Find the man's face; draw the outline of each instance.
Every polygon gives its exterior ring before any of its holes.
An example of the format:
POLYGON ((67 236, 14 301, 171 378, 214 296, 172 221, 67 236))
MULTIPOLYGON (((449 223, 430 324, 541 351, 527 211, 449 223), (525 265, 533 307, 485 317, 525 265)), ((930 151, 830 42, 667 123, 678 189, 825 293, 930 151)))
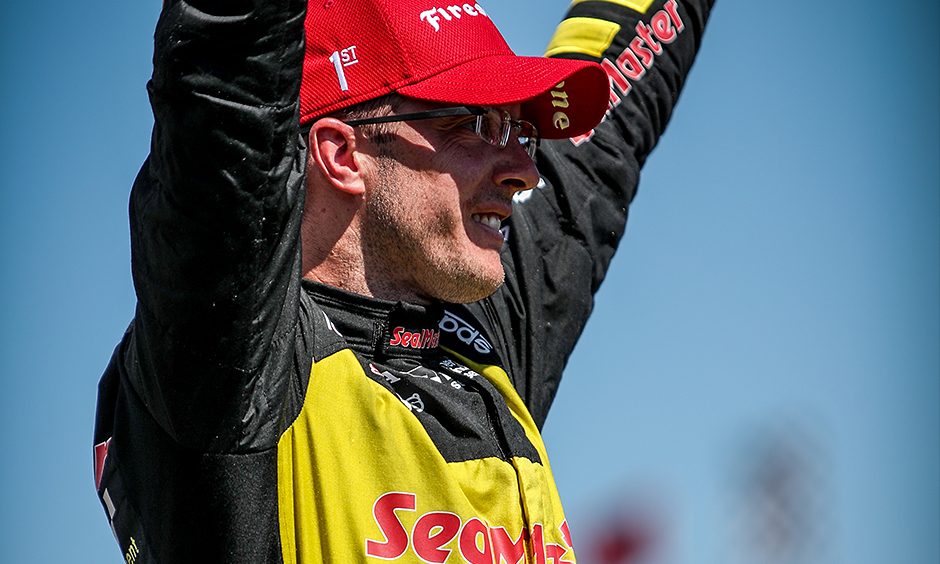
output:
MULTIPOLYGON (((396 123, 391 136, 381 143, 369 174, 362 225, 362 243, 366 270, 380 277, 377 283, 400 291, 402 296, 413 301, 439 300, 464 303, 478 300, 493 293, 504 280, 500 254, 504 239, 498 227, 511 213, 513 193, 535 187, 539 177, 531 158, 513 137, 504 149, 490 145, 480 139, 472 129, 473 116, 453 118, 396 123)), ((433 105, 408 101, 395 113, 405 113, 434 109, 433 105)), ((517 119, 518 107, 505 108, 517 119)))

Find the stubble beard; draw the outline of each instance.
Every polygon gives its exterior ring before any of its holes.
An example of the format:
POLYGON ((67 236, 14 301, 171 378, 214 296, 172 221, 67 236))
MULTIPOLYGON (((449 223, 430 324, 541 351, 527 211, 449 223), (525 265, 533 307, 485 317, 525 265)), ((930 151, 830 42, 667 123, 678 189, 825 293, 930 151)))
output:
POLYGON ((379 155, 378 160, 377 182, 366 198, 364 220, 362 226, 362 242, 367 278, 371 272, 378 279, 368 281, 372 284, 389 286, 381 292, 391 299, 413 299, 417 301, 441 301, 453 303, 468 303, 482 299, 494 293, 503 282, 503 268, 498 268, 498 274, 481 267, 477 269, 471 260, 459 254, 452 244, 456 233, 463 229, 461 219, 442 215, 434 216, 436 221, 420 223, 409 215, 402 183, 408 181, 400 175, 401 165, 391 156, 379 155))

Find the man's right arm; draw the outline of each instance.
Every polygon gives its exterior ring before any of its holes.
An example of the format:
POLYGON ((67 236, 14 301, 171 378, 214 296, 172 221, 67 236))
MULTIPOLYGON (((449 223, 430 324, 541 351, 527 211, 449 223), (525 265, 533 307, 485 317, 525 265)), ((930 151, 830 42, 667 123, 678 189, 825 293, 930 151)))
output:
POLYGON ((305 0, 197 0, 191 1, 167 0, 155 32, 154 74, 148 88, 155 118, 151 154, 135 181, 130 203, 133 278, 138 298, 137 314, 124 346, 124 364, 135 389, 158 423, 179 443, 192 448, 219 450, 245 445, 254 436, 269 436, 277 417, 262 417, 266 410, 277 411, 288 382, 266 377, 266 372, 282 369, 292 361, 290 348, 297 319, 300 274, 299 229, 303 195, 302 163, 297 151, 297 101, 302 67, 305 0))

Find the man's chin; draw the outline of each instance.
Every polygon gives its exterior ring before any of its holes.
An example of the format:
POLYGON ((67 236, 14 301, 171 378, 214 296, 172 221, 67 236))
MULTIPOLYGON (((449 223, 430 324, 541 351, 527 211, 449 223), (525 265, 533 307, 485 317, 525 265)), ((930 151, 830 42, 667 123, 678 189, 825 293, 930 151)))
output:
POLYGON ((449 284, 443 284, 439 286, 434 294, 438 300, 451 303, 472 303, 488 297, 497 291, 504 281, 504 273, 501 263, 498 268, 479 271, 468 275, 452 277, 449 284))

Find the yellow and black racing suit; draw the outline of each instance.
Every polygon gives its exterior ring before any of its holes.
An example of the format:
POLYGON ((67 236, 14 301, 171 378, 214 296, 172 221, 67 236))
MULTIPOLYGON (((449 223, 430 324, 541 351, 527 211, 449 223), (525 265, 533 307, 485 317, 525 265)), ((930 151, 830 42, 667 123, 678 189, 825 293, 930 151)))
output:
POLYGON ((543 180, 536 189, 517 195, 502 256, 507 280, 493 296, 473 304, 421 306, 375 300, 302 280, 300 239, 305 153, 297 123, 306 0, 166 0, 156 31, 154 73, 148 87, 155 118, 151 153, 135 181, 130 202, 132 269, 138 300, 137 312, 100 382, 95 437, 95 486, 127 563, 462 562, 496 564, 575 562, 574 551, 539 431, 624 227, 641 165, 663 131, 699 45, 712 0, 576 0, 554 36, 547 55, 599 60, 610 75, 610 109, 604 122, 583 138, 543 142, 535 160, 543 180))

